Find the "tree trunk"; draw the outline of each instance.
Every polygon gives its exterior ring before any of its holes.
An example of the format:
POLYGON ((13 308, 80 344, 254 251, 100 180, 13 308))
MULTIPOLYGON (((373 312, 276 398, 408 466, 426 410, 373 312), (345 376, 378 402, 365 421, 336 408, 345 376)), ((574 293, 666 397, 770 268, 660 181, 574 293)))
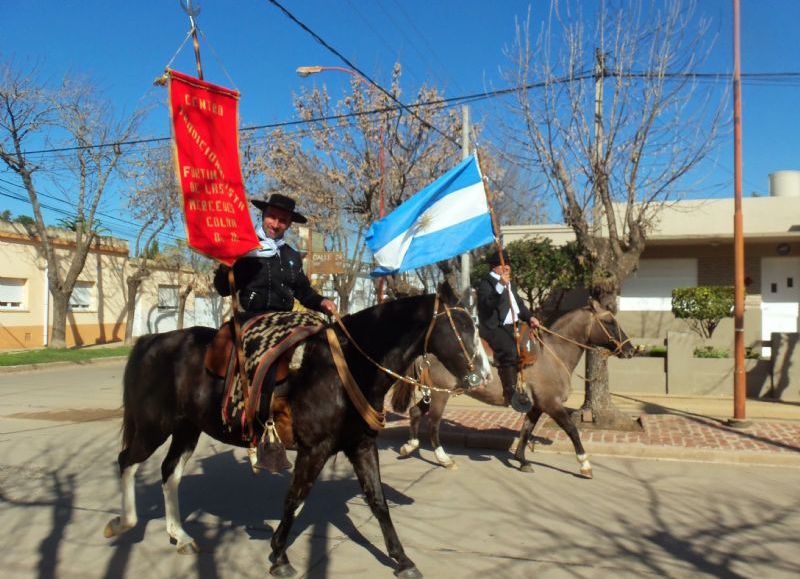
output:
POLYGON ((188 297, 193 290, 193 282, 190 282, 187 286, 185 290, 180 294, 179 299, 179 303, 177 323, 177 329, 184 329, 184 323, 185 309, 188 297))
MULTIPOLYGON (((600 428, 619 430, 629 430, 639 427, 637 423, 629 416, 620 411, 614 404, 609 385, 608 362, 608 357, 597 351, 586 351, 586 372, 587 380, 585 390, 585 397, 581 410, 581 417, 585 422, 589 414, 594 425, 600 428)), ((616 311, 616 293, 604 293, 597 296, 598 301, 612 312, 616 311)))
POLYGON ((66 326, 67 308, 71 292, 66 292, 53 290, 51 286, 51 294, 53 311, 52 320, 52 333, 48 344, 48 348, 55 349, 62 349, 66 348, 66 326))
POLYGON ((136 272, 127 279, 127 293, 128 299, 126 305, 126 317, 125 344, 130 346, 133 342, 133 331, 135 312, 136 298, 144 276, 139 274, 141 272, 136 272))

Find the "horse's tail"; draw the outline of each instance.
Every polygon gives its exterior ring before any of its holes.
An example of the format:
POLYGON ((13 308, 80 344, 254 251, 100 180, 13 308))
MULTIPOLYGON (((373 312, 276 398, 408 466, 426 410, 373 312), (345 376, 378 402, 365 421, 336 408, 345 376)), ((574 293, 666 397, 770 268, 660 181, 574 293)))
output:
POLYGON ((406 412, 411 405, 413 393, 413 387, 409 384, 403 381, 399 381, 395 383, 391 400, 391 405, 395 412, 406 412))
POLYGON ((142 367, 141 363, 147 349, 152 342, 156 335, 150 334, 138 338, 128 357, 123 376, 123 410, 122 433, 122 450, 130 448, 133 443, 136 433, 136 389, 141 383, 138 370, 142 367))

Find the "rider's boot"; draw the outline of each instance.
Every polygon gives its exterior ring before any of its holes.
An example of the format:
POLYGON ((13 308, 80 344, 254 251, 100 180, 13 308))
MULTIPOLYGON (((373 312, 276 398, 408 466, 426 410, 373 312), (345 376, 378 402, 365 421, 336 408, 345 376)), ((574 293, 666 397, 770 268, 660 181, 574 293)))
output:
POLYGON ((517 377, 517 370, 516 366, 501 366, 497 368, 502 387, 504 403, 507 407, 511 405, 511 399, 516 389, 517 377))

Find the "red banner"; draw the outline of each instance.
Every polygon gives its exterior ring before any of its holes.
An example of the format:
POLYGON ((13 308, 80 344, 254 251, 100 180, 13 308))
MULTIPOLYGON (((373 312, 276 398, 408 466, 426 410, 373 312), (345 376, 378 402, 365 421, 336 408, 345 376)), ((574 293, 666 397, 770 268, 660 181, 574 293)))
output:
POLYGON ((176 169, 181 187, 188 245, 200 253, 229 265, 238 257, 259 246, 246 200, 240 166, 238 134, 238 92, 197 79, 168 69, 170 109, 174 140, 176 169))

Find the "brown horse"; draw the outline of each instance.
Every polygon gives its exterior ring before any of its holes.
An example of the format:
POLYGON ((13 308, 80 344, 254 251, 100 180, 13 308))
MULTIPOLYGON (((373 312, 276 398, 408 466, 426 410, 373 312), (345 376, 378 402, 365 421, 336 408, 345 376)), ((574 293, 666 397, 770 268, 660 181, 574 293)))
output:
MULTIPOLYGON (((585 307, 577 309, 560 316, 548 331, 540 331, 541 341, 538 347, 538 359, 534 365, 526 367, 523 372, 524 380, 532 396, 533 408, 527 413, 514 456, 520 463, 520 471, 533 472, 525 456, 525 450, 534 428, 542 413, 549 415, 567 434, 573 443, 582 476, 592 478, 592 468, 582 444, 578 430, 564 406, 571 392, 571 376, 585 349, 604 348, 623 358, 630 358, 635 353, 635 349, 611 312, 593 300, 585 307)), ((431 360, 430 375, 433 386, 429 394, 409 409, 411 437, 400 449, 401 456, 407 456, 419 448, 419 426, 422 416, 427 414, 432 445, 437 462, 448 468, 455 468, 455 462, 447 455, 439 439, 440 422, 452 390, 458 387, 455 378, 436 360, 431 360)), ((496 370, 493 367, 491 380, 483 387, 464 391, 466 395, 492 405, 504 405, 502 391, 496 370)), ((413 387, 406 384, 395 384, 391 405, 396 411, 404 412, 411 406, 413 387)), ((415 365, 419 368, 422 361, 416 360, 415 365)))
MULTIPOLYGON (((203 432, 222 442, 238 446, 246 446, 239 423, 228 429, 221 419, 224 382, 204 369, 204 352, 217 331, 211 328, 197 327, 139 338, 131 353, 124 374, 123 445, 118 460, 122 483, 122 515, 111 520, 104 531, 107 538, 118 535, 137 525, 134 478, 138 466, 171 436, 171 445, 161 466, 168 534, 182 553, 197 551, 195 542, 182 527, 178 504, 178 487, 185 465, 203 432)), ((404 551, 391 520, 381 482, 375 431, 365 420, 345 391, 324 330, 307 339, 301 366, 289 375, 289 398, 293 419, 293 436, 297 452, 291 485, 284 502, 283 517, 271 540, 271 575, 286 577, 295 573, 286 555, 290 529, 302 505, 328 458, 342 451, 352 463, 368 503, 381 528, 389 555, 399 564, 395 574, 402 577, 422 576, 404 551)), ((379 411, 394 379, 386 371, 398 373, 426 351, 436 355, 447 370, 468 380, 488 378, 489 366, 470 313, 456 305, 456 297, 445 283, 438 296, 426 295, 389 302, 343 318, 347 333, 334 325, 346 365, 368 404, 379 411)))

